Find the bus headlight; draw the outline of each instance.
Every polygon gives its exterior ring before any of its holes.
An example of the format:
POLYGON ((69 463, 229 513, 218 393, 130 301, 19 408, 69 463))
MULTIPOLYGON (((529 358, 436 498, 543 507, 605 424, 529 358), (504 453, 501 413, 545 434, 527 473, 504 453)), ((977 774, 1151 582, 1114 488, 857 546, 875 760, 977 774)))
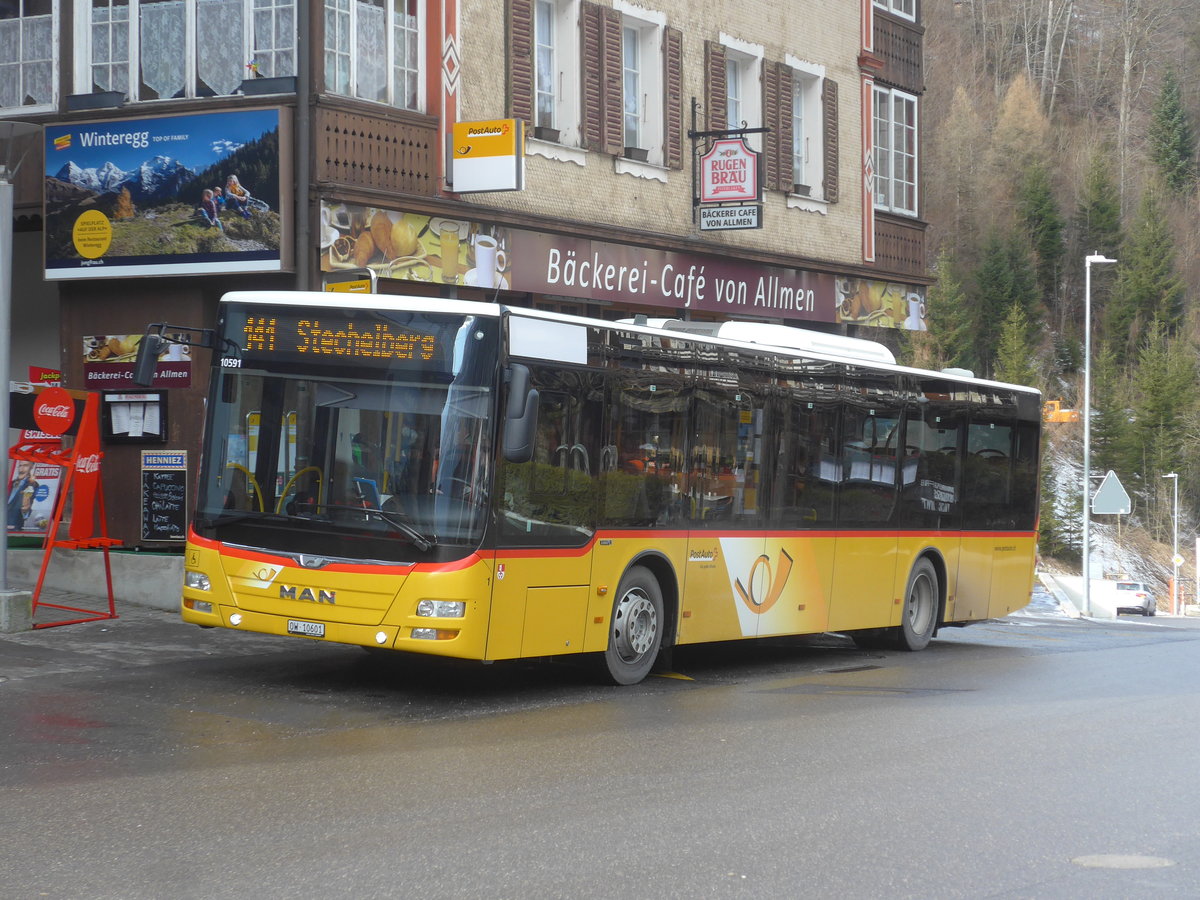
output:
POLYGON ((427 599, 419 602, 417 608, 417 615, 421 617, 452 618, 461 618, 465 616, 465 601, 452 601, 427 599))
POLYGON ((184 587, 202 591, 211 591, 211 584, 207 575, 203 572, 187 570, 184 574, 184 587))

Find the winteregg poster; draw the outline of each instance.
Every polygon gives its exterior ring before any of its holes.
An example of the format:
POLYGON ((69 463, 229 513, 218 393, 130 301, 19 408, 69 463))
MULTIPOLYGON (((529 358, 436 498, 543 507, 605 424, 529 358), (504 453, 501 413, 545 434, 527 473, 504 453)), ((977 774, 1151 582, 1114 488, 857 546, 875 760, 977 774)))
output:
POLYGON ((51 280, 153 274, 190 274, 243 271, 277 271, 281 269, 280 166, 280 110, 268 109, 50 126, 46 128, 45 208, 46 278, 51 280))

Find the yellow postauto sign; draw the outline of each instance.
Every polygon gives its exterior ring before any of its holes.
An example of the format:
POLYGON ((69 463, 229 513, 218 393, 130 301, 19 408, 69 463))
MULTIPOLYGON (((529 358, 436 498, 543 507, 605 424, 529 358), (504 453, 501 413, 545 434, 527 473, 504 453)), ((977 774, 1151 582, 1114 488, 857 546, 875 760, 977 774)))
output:
POLYGON ((458 193, 509 190, 519 190, 523 188, 524 137, 523 122, 515 118, 489 121, 458 122, 453 125, 453 144, 452 189, 458 193))

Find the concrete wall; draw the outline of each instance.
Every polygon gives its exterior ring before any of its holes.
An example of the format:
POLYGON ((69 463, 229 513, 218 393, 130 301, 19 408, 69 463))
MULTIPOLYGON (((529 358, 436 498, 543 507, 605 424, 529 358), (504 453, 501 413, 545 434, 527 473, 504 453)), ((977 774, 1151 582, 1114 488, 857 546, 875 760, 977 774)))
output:
MULTIPOLYGON (((179 609, 183 572, 183 555, 114 552, 109 554, 111 564, 113 591, 119 615, 121 602, 173 611, 179 609)), ((102 604, 108 603, 102 552, 60 550, 53 552, 40 600, 54 603, 53 593, 58 591, 95 597, 102 604)), ((8 554, 8 577, 10 589, 33 591, 43 559, 42 549, 9 549, 8 554)))

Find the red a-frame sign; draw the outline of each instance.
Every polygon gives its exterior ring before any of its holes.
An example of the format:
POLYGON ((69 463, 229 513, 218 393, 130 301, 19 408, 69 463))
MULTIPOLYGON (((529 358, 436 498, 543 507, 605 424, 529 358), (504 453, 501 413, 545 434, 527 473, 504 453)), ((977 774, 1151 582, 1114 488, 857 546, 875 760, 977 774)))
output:
POLYGON ((39 605, 74 613, 78 616, 60 621, 33 624, 36 629, 112 618, 116 618, 109 549, 121 541, 107 536, 106 515, 100 474, 103 455, 100 444, 99 394, 92 392, 69 391, 58 386, 36 389, 32 415, 39 429, 48 434, 65 435, 74 423, 77 399, 85 402, 72 446, 68 448, 44 443, 23 443, 10 447, 9 458, 62 467, 64 475, 44 541, 43 559, 32 598, 33 613, 36 617, 39 605), (54 548, 68 549, 100 549, 103 554, 108 602, 107 612, 83 609, 52 603, 39 603, 39 598, 54 548), (59 538, 60 528, 69 497, 72 511, 66 538, 59 538))

